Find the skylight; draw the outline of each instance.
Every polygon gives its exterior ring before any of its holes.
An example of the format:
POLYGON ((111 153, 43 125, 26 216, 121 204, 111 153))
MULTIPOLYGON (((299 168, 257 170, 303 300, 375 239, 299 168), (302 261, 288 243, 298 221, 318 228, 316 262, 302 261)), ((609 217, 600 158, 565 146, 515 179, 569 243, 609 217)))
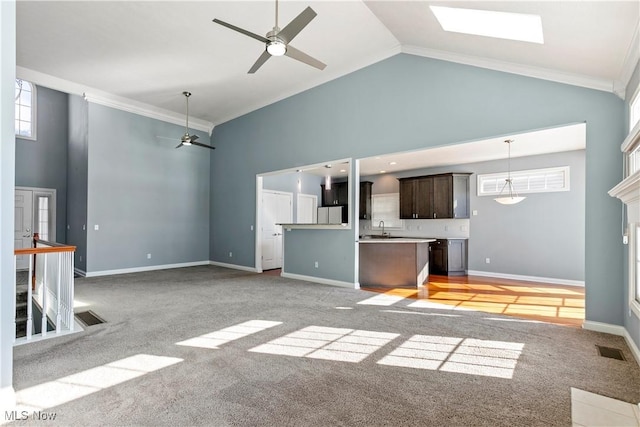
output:
POLYGON ((429 6, 445 31, 476 35, 543 44, 544 43, 541 19, 538 15, 456 8, 436 6, 429 6))

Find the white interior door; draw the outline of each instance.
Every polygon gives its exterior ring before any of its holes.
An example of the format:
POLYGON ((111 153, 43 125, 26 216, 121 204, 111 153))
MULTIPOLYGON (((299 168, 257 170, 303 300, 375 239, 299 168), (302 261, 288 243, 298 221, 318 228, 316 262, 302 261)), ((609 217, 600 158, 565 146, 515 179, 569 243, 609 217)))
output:
MULTIPOLYGON (((33 214, 33 195, 32 191, 22 190, 16 190, 15 194, 14 245, 15 249, 28 248, 32 246, 33 214)), ((29 256, 25 255, 17 256, 16 263, 17 270, 28 269, 29 265, 29 256)))
POLYGON ((299 193, 297 196, 297 223, 302 224, 313 223, 317 223, 317 196, 313 195, 299 193))
POLYGON ((262 199, 262 206, 263 210, 262 215, 262 269, 265 270, 273 269, 282 267, 283 249, 283 244, 282 227, 278 223, 292 223, 292 194, 265 190, 264 189, 262 199))

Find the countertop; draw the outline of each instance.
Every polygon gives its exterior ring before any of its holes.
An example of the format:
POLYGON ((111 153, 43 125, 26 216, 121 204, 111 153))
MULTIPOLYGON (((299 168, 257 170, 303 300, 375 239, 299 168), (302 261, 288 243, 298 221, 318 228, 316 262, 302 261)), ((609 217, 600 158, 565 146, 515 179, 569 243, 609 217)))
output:
POLYGON ((391 243, 414 243, 412 244, 419 243, 429 243, 434 241, 437 239, 425 238, 379 238, 373 237, 375 238, 368 238, 360 239, 358 243, 384 243, 388 244, 391 243))

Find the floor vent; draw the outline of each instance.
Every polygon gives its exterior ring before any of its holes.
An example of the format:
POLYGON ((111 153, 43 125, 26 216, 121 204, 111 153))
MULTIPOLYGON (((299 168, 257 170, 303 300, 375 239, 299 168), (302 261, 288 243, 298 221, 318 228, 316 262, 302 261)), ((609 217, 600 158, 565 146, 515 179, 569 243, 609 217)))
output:
POLYGON ((600 356, 624 361, 626 360, 621 350, 615 348, 607 347, 596 345, 598 352, 600 356))
POLYGON ((105 321, 96 315, 96 314, 89 310, 83 312, 75 313, 76 318, 82 322, 86 326, 90 326, 103 323, 107 323, 105 321))

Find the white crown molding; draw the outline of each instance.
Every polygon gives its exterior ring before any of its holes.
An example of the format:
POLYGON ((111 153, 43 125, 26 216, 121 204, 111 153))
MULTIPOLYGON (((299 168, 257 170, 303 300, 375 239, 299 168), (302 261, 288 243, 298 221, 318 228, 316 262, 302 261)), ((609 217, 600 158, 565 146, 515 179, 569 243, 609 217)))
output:
MULTIPOLYGON (((71 94, 83 96, 89 102, 147 117, 174 124, 184 126, 186 119, 185 115, 122 97, 90 87, 26 68, 17 66, 16 71, 17 77, 49 88, 71 94)), ((214 127, 214 123, 204 120, 191 117, 189 119, 190 128, 211 134, 214 127)))
POLYGON ((600 79, 577 74, 566 73, 558 71, 508 62, 462 54, 443 51, 407 45, 402 45, 402 52, 408 54, 436 59, 468 65, 541 79, 608 92, 614 93, 614 82, 606 79, 600 79))
POLYGON ((629 47, 626 54, 620 75, 614 86, 615 93, 623 99, 625 99, 626 93, 626 89, 638 63, 640 62, 640 20, 637 25, 629 47))
POLYGON ((218 125, 250 113, 259 109, 295 95, 325 83, 359 70, 366 67, 398 54, 402 52, 400 44, 388 49, 374 54, 362 60, 347 66, 338 70, 332 70, 328 67, 321 73, 319 78, 292 88, 268 100, 258 102, 248 107, 240 109, 225 116, 215 122, 214 125, 218 125))

